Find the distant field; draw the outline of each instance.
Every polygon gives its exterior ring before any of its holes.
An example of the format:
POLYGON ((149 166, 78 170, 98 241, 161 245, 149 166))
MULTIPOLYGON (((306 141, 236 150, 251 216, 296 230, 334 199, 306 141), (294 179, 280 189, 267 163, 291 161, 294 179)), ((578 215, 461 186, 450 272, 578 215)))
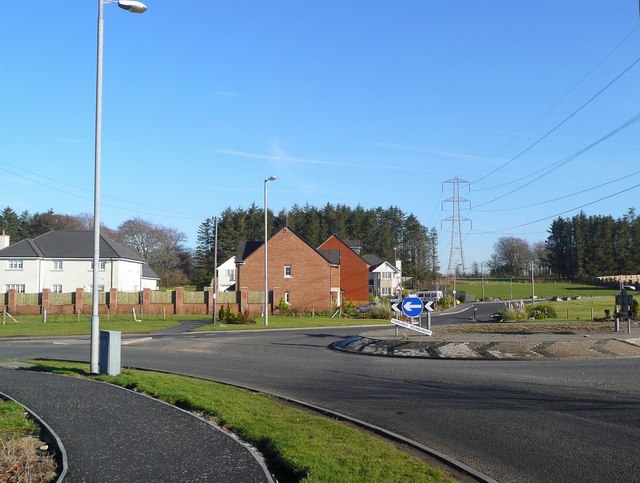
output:
MULTIPOLYGON (((582 284, 566 283, 535 283, 535 293, 536 297, 541 298, 557 296, 562 297, 580 296, 585 297, 614 296, 619 291, 609 288, 582 284)), ((527 298, 531 298, 532 294, 532 286, 531 282, 514 281, 512 285, 510 281, 502 281, 485 280, 484 285, 484 291, 485 297, 489 297, 505 299, 516 298, 514 299, 527 298)), ((482 298, 482 283, 478 280, 469 281, 462 279, 458 279, 456 285, 456 290, 471 293, 477 299, 482 298)), ((452 284, 446 287, 449 292, 453 289, 452 284)))

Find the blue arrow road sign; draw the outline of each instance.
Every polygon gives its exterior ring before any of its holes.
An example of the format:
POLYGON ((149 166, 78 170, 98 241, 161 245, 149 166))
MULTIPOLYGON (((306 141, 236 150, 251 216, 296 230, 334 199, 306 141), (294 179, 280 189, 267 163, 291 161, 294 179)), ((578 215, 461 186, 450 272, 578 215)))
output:
POLYGON ((423 304, 421 300, 417 297, 408 297, 403 300, 402 305, 402 311, 406 316, 411 317, 419 317, 423 310, 423 304))

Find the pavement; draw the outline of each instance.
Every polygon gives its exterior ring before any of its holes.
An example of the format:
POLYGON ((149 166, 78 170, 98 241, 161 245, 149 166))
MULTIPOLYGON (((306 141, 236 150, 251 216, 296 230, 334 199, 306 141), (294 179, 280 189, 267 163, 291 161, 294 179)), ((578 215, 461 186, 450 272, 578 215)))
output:
POLYGON ((629 334, 626 322, 620 325, 620 331, 608 330, 570 330, 558 329, 551 325, 545 331, 544 324, 537 323, 539 328, 533 330, 528 327, 524 330, 508 329, 489 332, 465 332, 471 325, 462 330, 460 325, 432 326, 433 336, 422 335, 409 329, 399 328, 396 336, 396 329, 392 326, 384 330, 366 331, 333 344, 331 348, 352 353, 383 356, 445 359, 529 360, 562 359, 598 359, 628 357, 640 357, 640 325, 634 321, 629 334))
POLYGON ((0 368, 0 391, 24 405, 48 425, 62 443, 69 466, 63 482, 176 482, 180 481, 199 482, 222 481, 245 482, 273 482, 264 464, 253 450, 229 434, 188 412, 138 393, 102 382, 18 369, 10 364, 0 368))

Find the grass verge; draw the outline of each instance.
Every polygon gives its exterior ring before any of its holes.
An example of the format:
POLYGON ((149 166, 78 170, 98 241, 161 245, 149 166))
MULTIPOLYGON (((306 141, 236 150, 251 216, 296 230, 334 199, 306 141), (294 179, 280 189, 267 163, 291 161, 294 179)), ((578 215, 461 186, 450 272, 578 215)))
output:
MULTIPOLYGON (((441 470, 430 466, 419 459, 401 451, 392 444, 343 423, 283 403, 272 397, 233 387, 188 377, 126 369, 118 376, 89 376, 145 393, 174 405, 203 414, 213 422, 237 434, 243 440, 254 446, 264 455, 270 470, 279 481, 325 482, 329 481, 372 482, 410 481, 415 482, 437 482, 454 481, 441 470)), ((78 376, 86 376, 86 364, 46 361, 29 361, 36 365, 32 369, 78 376)))
MULTIPOLYGON (((49 315, 45 324, 41 315, 16 316, 17 323, 8 320, 4 325, 0 324, 0 337, 31 336, 45 336, 90 335, 91 314, 86 315, 49 315)), ((125 333, 145 333, 152 332, 180 324, 179 320, 198 317, 174 316, 169 317, 163 321, 161 316, 145 316, 137 322, 133 320, 131 315, 114 315, 108 316, 103 313, 100 317, 100 329, 105 330, 113 330, 125 333)))
POLYGON ((295 328, 330 327, 356 326, 369 325, 388 325, 390 321, 382 319, 342 318, 333 318, 326 316, 308 316, 302 317, 280 316, 269 316, 269 326, 264 327, 264 317, 255 317, 256 324, 230 324, 218 322, 215 324, 208 324, 200 327, 195 330, 204 331, 245 330, 270 329, 295 328))
POLYGON ((40 428, 31 420, 26 417, 22 406, 12 401, 6 401, 0 400, 0 481, 9 483, 16 482, 45 482, 52 481, 56 476, 56 464, 54 458, 49 454, 40 450, 43 444, 37 437, 40 428))

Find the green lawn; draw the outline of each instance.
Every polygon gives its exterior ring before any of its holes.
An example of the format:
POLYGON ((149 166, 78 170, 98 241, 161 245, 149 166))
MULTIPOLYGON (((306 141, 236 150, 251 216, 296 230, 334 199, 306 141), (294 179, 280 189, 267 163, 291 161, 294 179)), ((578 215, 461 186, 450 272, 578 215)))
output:
POLYGON ((363 325, 382 325, 389 324, 389 320, 383 319, 340 318, 333 318, 326 316, 304 317, 270 316, 268 321, 269 325, 265 327, 263 317, 255 317, 256 324, 231 324, 218 322, 201 327, 197 330, 211 331, 230 330, 280 329, 285 328, 302 328, 325 327, 362 326, 363 325))
POLYGON ((611 296, 598 296, 582 298, 578 300, 570 300, 566 301, 562 300, 553 302, 546 302, 556 309, 558 317, 556 320, 589 321, 594 318, 601 318, 605 315, 604 310, 609 309, 612 315, 615 311, 615 299, 612 294, 611 296))
MULTIPOLYGON (((620 291, 604 287, 581 284, 566 283, 535 283, 535 295, 539 298, 556 296, 561 297, 579 296, 583 297, 610 296, 614 295, 620 291)), ((513 295, 513 299, 531 298, 532 292, 532 285, 530 281, 514 281, 512 285, 509 280, 505 281, 497 281, 485 280, 484 287, 485 297, 508 299, 513 295)), ((467 281, 459 278, 456 282, 456 291, 464 291, 473 294, 477 300, 482 297, 482 284, 480 280, 467 281)), ((452 285, 448 285, 448 291, 452 290, 452 285)))
POLYGON ((24 409, 21 405, 11 401, 0 400, 0 446, 9 440, 28 435, 37 435, 38 429, 36 425, 31 419, 27 419, 24 414, 24 409))
MULTIPOLYGON (((0 324, 0 337, 23 336, 54 336, 77 335, 90 335, 91 315, 48 315, 46 324, 40 314, 32 316, 15 316, 17 323, 9 318, 5 319, 5 324, 0 324)), ((185 316, 167 316, 167 320, 162 320, 162 316, 144 316, 140 322, 133 322, 132 315, 120 315, 114 316, 100 315, 100 329, 105 330, 113 330, 125 333, 146 333, 177 325, 180 319, 185 319, 185 316)))
MULTIPOLYGON (((258 448, 265 457, 269 468, 280 481, 331 482, 347 481, 352 482, 436 482, 453 481, 443 471, 431 467, 416 457, 398 450, 395 445, 345 424, 283 403, 272 397, 224 385, 188 377, 125 369, 119 377, 93 376, 100 379, 146 393, 175 405, 202 413, 216 423, 238 434, 240 438, 258 448)), ((31 361, 38 366, 33 369, 75 375, 85 375, 86 365, 46 361, 31 361)))

